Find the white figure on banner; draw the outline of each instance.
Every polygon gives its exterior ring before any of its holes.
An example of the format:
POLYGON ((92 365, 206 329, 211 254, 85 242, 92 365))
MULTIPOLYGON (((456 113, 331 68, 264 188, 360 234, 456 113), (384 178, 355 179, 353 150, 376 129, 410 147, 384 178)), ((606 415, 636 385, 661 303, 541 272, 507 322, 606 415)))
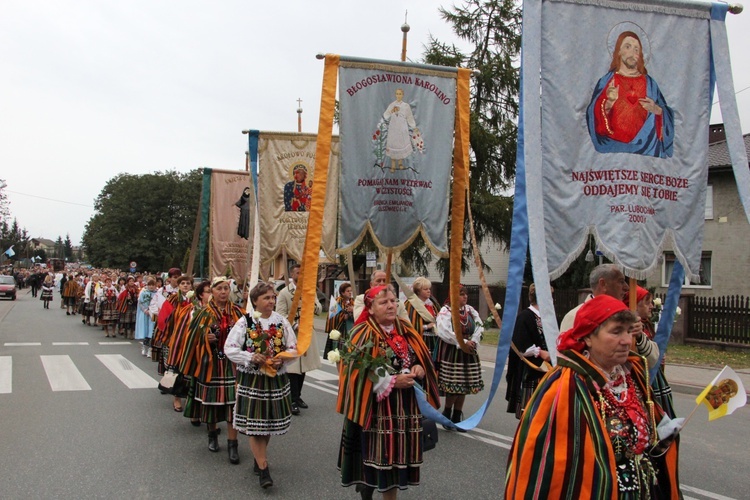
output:
POLYGON ((403 89, 399 88, 395 91, 396 100, 388 105, 373 136, 373 142, 375 146, 375 154, 377 159, 376 166, 385 169, 385 157, 390 158, 390 171, 401 170, 414 167, 405 163, 415 151, 424 154, 424 141, 417 125, 410 105, 403 100, 404 94, 403 89))

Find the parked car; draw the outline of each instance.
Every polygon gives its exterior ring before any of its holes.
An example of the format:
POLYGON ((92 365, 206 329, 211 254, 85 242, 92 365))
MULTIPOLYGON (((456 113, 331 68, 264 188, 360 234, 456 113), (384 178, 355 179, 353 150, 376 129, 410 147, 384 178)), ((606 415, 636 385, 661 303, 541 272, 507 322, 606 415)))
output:
POLYGON ((0 297, 8 297, 12 300, 16 300, 17 288, 15 279, 13 276, 5 275, 0 275, 0 297))

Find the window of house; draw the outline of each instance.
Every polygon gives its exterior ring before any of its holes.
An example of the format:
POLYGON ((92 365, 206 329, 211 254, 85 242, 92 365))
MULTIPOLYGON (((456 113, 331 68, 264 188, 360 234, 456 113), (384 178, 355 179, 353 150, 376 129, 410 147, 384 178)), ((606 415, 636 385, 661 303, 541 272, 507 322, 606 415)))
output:
MULTIPOLYGON (((684 283, 684 287, 693 288, 712 288, 711 252, 704 252, 702 255, 698 281, 691 281, 686 275, 684 283)), ((676 259, 674 253, 664 253, 664 262, 662 268, 662 287, 668 287, 676 259)))
POLYGON ((713 194, 712 185, 708 184, 706 194, 705 214, 704 218, 707 220, 710 220, 714 218, 713 211, 713 194))

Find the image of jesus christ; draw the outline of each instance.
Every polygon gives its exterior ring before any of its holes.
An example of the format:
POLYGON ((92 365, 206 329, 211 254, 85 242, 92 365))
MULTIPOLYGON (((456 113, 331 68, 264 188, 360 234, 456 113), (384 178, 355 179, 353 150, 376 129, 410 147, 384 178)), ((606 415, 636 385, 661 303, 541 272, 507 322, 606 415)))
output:
POLYGON ((587 110, 588 129, 595 148, 599 153, 628 153, 665 158, 673 156, 674 126, 673 110, 668 106, 655 80, 649 76, 645 66, 642 43, 639 36, 631 31, 624 31, 619 36, 616 42, 609 71, 597 83, 587 110))

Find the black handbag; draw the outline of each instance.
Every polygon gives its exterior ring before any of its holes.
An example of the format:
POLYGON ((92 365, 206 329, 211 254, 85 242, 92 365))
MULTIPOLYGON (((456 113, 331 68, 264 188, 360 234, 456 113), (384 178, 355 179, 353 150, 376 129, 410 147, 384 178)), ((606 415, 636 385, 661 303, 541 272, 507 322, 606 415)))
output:
POLYGON ((422 428, 422 452, 431 450, 435 448, 439 440, 437 426, 435 421, 426 417, 423 417, 421 422, 422 428))
POLYGON ((160 391, 179 397, 187 397, 188 385, 187 381, 183 375, 172 371, 167 371, 162 378, 158 385, 160 391))

